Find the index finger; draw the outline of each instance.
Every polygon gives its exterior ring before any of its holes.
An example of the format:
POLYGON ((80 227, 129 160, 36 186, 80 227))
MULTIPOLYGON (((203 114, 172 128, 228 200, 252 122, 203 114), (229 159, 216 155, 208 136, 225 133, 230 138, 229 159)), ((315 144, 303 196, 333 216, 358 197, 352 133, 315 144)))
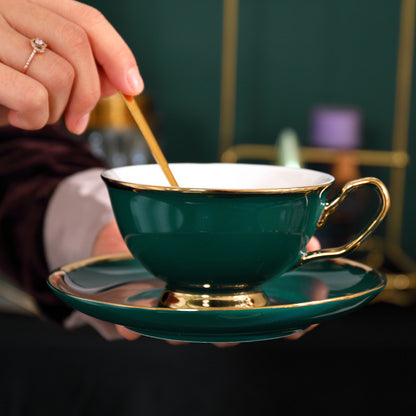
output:
POLYGON ((137 95, 142 92, 144 85, 133 53, 119 34, 103 15, 96 9, 92 7, 73 0, 32 0, 32 2, 49 9, 75 23, 82 27, 88 35, 91 43, 93 54, 97 62, 103 69, 110 82, 118 90, 129 95, 137 95))

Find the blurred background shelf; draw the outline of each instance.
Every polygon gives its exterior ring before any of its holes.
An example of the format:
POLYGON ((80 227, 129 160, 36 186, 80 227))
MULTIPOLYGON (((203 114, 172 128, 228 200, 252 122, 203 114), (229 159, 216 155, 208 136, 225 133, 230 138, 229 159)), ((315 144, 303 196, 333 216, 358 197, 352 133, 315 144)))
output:
MULTIPOLYGON (((416 263, 411 256, 407 255, 402 247, 403 239, 403 228, 407 222, 404 213, 407 169, 410 161, 408 148, 411 116, 411 108, 413 76, 413 66, 415 42, 416 2, 412 0, 402 0, 400 4, 397 46, 395 96, 393 109, 391 142, 389 150, 354 148, 362 145, 362 133, 351 128, 350 143, 337 144, 337 132, 331 124, 329 127, 335 135, 333 139, 333 147, 311 146, 299 146, 299 165, 320 164, 335 165, 340 154, 347 159, 352 172, 350 180, 359 174, 362 167, 376 167, 388 169, 389 175, 389 189, 392 201, 390 212, 387 217, 386 226, 377 244, 370 241, 362 251, 367 252, 366 263, 385 271, 389 282, 384 295, 378 299, 406 306, 416 301, 414 278, 416 271, 416 263)), ((236 118, 238 75, 239 32, 238 28, 240 4, 239 0, 224 0, 223 37, 219 140, 220 158, 222 162, 234 163, 246 160, 273 163, 280 163, 278 142, 272 145, 253 143, 236 143, 236 118)), ((354 123, 349 114, 338 112, 338 124, 340 129, 345 128, 347 123, 354 123), (343 120, 339 120, 339 114, 344 116, 343 120)), ((311 130, 308 138, 320 143, 326 132, 311 130)), ((331 137, 325 138, 324 143, 330 142, 331 137)), ((317 122, 312 119, 312 130, 317 122)), ((341 135, 340 139, 345 142, 345 137, 341 135)), ((334 172, 335 180, 339 179, 334 172)), ((375 71, 380 68, 376 64, 375 71)), ((357 109, 357 117, 361 117, 357 109)), ((357 203, 354 209, 359 209, 357 203)))

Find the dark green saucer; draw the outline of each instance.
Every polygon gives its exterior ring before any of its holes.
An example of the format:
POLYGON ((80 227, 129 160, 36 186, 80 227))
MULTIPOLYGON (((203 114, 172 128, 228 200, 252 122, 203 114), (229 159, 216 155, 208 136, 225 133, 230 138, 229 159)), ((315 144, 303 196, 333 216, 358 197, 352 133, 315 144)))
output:
POLYGON ((158 299, 164 289, 164 282, 151 275, 135 260, 126 256, 115 255, 102 258, 91 259, 66 266, 49 275, 48 283, 58 297, 73 308, 99 319, 123 325, 141 334, 153 337, 174 340, 196 342, 237 342, 265 340, 287 336, 306 329, 309 325, 329 320, 353 311, 368 303, 385 287, 386 279, 381 273, 362 264, 345 259, 317 261, 305 265, 272 280, 262 286, 270 301, 269 306, 249 309, 234 309, 220 308, 213 310, 196 309, 192 310, 170 309, 157 306, 158 299))

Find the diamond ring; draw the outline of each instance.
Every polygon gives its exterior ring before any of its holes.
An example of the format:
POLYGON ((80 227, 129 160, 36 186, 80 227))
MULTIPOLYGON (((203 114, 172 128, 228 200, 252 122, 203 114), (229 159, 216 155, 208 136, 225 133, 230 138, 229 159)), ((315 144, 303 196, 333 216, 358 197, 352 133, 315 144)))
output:
POLYGON ((44 41, 38 38, 35 38, 31 40, 31 45, 33 49, 25 64, 24 69, 23 67, 22 73, 24 74, 26 73, 31 62, 36 54, 37 53, 42 53, 46 51, 47 45, 44 41))

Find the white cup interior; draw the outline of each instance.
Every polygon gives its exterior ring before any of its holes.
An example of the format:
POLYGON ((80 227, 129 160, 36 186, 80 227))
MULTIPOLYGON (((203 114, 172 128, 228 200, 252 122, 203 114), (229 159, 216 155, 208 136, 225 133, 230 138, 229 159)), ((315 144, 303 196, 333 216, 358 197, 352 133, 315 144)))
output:
MULTIPOLYGON (((332 183, 334 179, 330 174, 308 169, 292 168, 270 165, 213 163, 209 164, 188 163, 168 164, 180 188, 227 190, 239 190, 284 189, 293 188, 316 187, 332 183)), ((108 170, 103 173, 103 177, 112 180, 137 185, 163 187, 169 187, 169 183, 159 166, 155 164, 139 165, 121 167, 108 170)))

